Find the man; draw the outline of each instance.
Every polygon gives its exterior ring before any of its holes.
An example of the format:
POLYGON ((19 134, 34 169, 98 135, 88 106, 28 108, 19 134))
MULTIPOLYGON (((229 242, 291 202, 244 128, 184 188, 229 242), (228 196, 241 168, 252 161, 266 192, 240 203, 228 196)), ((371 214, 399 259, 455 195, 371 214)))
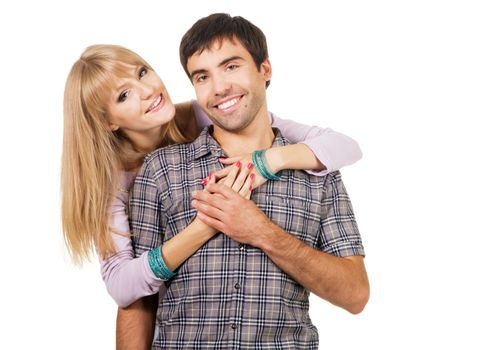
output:
MULTIPOLYGON (((315 349, 318 345, 318 335, 308 316, 309 292, 313 292, 324 299, 353 313, 361 312, 368 300, 369 286, 363 260, 364 252, 350 202, 338 171, 319 178, 299 171, 283 171, 279 180, 269 181, 252 192, 251 202, 219 183, 209 186, 208 192, 198 191, 200 179, 221 168, 218 157, 234 156, 288 143, 277 130, 271 129, 265 93, 271 77, 271 69, 264 34, 244 18, 215 13, 198 21, 183 37, 180 50, 182 63, 195 88, 199 105, 206 111, 215 127, 206 128, 194 142, 184 145, 176 145, 159 150, 147 158, 135 182, 131 202, 131 222, 135 236, 134 245, 138 255, 157 246, 184 228, 197 213, 203 221, 221 232, 184 263, 175 276, 160 293, 156 320, 158 328, 152 348, 173 349, 196 348, 234 349, 263 348, 292 349, 315 349)), ((127 344, 132 340, 144 345, 144 338, 152 334, 152 321, 155 309, 142 303, 135 305, 137 318, 128 313, 119 320, 125 331, 116 343, 127 344)))

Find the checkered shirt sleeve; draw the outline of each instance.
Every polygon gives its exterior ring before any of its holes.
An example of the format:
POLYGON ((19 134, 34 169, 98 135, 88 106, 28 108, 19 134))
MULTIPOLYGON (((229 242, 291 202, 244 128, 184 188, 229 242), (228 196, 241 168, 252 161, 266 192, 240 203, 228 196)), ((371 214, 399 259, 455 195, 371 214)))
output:
POLYGON ((333 255, 340 257, 358 255, 364 256, 365 254, 360 234, 354 214, 352 205, 342 180, 340 172, 337 171, 330 174, 326 177, 321 204, 320 232, 318 239, 318 245, 321 250, 333 255))

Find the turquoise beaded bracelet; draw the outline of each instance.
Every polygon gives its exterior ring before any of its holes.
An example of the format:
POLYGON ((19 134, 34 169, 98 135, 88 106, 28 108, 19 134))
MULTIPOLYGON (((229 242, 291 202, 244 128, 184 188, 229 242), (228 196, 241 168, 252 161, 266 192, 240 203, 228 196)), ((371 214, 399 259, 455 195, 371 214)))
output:
POLYGON ((148 256, 148 261, 151 268, 156 277, 165 280, 167 280, 172 278, 177 274, 169 270, 165 263, 163 259, 161 249, 161 245, 149 251, 148 256))
POLYGON ((253 152, 252 157, 252 161, 256 169, 261 176, 268 180, 278 180, 282 177, 278 174, 275 174, 270 171, 266 166, 267 162, 265 156, 265 154, 266 150, 257 150, 253 152))

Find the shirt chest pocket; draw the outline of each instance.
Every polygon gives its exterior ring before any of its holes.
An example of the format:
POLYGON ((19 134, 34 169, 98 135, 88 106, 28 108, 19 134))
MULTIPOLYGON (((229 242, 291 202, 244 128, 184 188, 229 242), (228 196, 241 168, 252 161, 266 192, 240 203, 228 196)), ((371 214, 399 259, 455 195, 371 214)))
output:
POLYGON ((314 247, 316 246, 319 232, 321 212, 321 207, 320 202, 294 196, 275 194, 265 195, 265 199, 257 206, 266 213, 274 223, 281 227, 286 231, 294 235, 299 239, 314 247))

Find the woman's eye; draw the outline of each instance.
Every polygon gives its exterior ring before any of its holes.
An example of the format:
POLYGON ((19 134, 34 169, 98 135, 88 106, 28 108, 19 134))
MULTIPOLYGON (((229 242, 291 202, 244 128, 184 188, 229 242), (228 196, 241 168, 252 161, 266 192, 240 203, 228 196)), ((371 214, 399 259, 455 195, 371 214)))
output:
POLYGON ((129 92, 127 91, 125 91, 121 93, 118 98, 118 102, 122 102, 126 100, 129 94, 129 92))
POLYGON ((140 79, 144 77, 147 73, 148 71, 146 67, 141 67, 141 69, 139 71, 139 77, 140 79))

